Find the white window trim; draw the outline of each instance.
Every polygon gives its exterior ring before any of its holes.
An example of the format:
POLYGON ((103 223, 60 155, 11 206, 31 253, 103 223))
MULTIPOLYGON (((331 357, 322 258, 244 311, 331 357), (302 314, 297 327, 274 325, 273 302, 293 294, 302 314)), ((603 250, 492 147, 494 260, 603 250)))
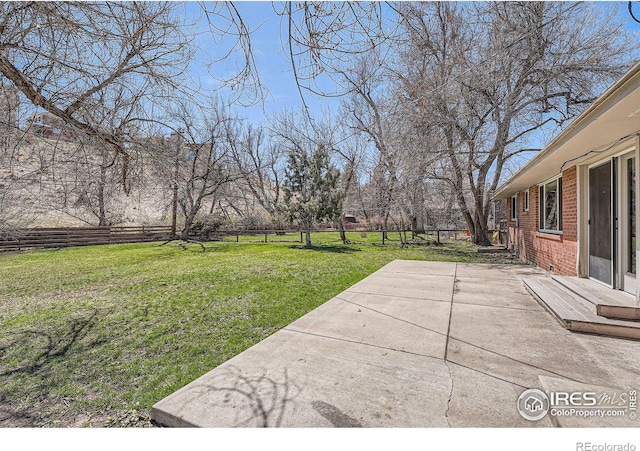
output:
POLYGON ((516 221, 518 217, 518 209, 517 194, 511 197, 511 217, 511 221, 516 221))
MULTIPOLYGON (((542 202, 543 197, 540 193, 541 189, 544 190, 545 185, 562 178, 562 175, 560 174, 549 179, 545 181, 538 185, 538 209, 539 207, 538 216, 538 231, 542 233, 558 235, 562 235, 564 230, 546 229, 542 228, 541 225, 540 217, 543 213, 542 202)), ((561 185, 561 189, 559 193, 560 203, 559 201, 558 222, 560 224, 561 217, 563 212, 561 207, 562 203, 562 192, 563 190, 561 185)), ((561 225, 564 227, 564 224, 561 225)))
POLYGON ((523 210, 524 212, 528 212, 529 210, 529 201, 530 203, 529 194, 529 190, 525 190, 527 191, 524 191, 523 202, 523 210))

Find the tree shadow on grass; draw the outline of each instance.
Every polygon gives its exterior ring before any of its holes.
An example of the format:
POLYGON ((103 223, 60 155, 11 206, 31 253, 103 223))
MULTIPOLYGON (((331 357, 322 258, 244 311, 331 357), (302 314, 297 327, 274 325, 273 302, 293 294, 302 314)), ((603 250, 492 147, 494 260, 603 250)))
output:
POLYGON ((361 249, 349 247, 345 245, 313 245, 309 248, 307 248, 303 245, 293 245, 289 246, 290 249, 307 250, 319 252, 333 253, 344 254, 350 254, 356 252, 361 252, 361 249))
POLYGON ((5 343, 0 343, 0 362, 11 353, 15 354, 21 350, 24 352, 26 362, 12 368, 4 368, 0 365, 0 377, 8 376, 15 373, 21 373, 32 374, 56 359, 64 356, 74 344, 85 338, 94 324, 99 311, 95 309, 91 314, 85 317, 72 319, 68 322, 66 327, 52 331, 40 330, 28 330, 18 333, 16 338, 5 343))
POLYGON ((63 324, 40 329, 26 330, 14 333, 9 339, 0 339, 0 426, 34 427, 40 424, 50 415, 51 411, 62 406, 57 405, 56 397, 51 395, 53 389, 65 382, 65 375, 56 373, 65 369, 53 363, 62 359, 62 363, 71 349, 81 346, 80 352, 85 352, 89 348, 99 345, 101 341, 94 341, 88 344, 78 344, 87 337, 94 326, 100 311, 96 309, 82 317, 70 318, 63 324), (22 389, 28 384, 29 390, 28 398, 19 388, 19 393, 1 388, 9 386, 11 381, 16 382, 22 389))
MULTIPOLYGON (((227 241, 217 241, 213 240, 209 241, 191 241, 173 240, 158 244, 157 247, 161 248, 165 246, 168 248, 193 253, 220 253, 232 251, 235 248, 237 248, 238 243, 227 241)), ((149 257, 153 259, 160 258, 172 258, 174 254, 169 254, 164 257, 153 256, 149 257)))
POLYGON ((160 247, 169 245, 171 247, 178 247, 186 251, 191 251, 195 248, 197 248, 202 252, 206 252, 206 248, 202 242, 194 240, 170 239, 158 245, 160 247))

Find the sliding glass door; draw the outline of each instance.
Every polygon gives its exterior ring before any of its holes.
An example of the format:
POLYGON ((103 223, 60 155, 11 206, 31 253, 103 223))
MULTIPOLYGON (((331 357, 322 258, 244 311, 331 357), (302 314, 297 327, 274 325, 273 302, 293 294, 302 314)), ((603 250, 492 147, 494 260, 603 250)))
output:
POLYGON ((589 277, 602 282, 613 287, 613 238, 612 219, 613 215, 612 160, 598 166, 589 169, 589 277))

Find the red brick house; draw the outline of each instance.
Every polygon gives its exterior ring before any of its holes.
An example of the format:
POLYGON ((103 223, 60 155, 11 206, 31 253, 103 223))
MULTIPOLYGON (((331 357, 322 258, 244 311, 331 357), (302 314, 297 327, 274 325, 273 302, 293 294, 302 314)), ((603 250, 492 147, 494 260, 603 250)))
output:
POLYGON ((532 263, 552 273, 593 279, 613 289, 628 291, 640 299, 636 282, 636 257, 640 248, 637 243, 639 206, 636 200, 639 184, 637 175, 640 158, 640 63, 638 63, 602 95, 497 191, 493 198, 507 200, 508 246, 524 261, 532 263))

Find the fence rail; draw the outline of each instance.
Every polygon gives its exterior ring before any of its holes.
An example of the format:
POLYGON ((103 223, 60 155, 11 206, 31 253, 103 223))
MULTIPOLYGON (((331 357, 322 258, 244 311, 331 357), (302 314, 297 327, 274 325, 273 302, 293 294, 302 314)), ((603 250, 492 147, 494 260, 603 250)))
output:
MULTIPOLYGON (((414 233, 410 230, 349 229, 344 231, 348 240, 352 240, 355 234, 360 234, 363 239, 372 234, 378 238, 372 241, 371 237, 365 241, 385 243, 399 241, 407 243, 417 237, 428 237, 439 244, 443 240, 462 240, 471 238, 467 229, 429 229, 414 233)), ((291 241, 303 242, 305 232, 296 229, 282 230, 272 230, 257 229, 253 230, 219 230, 202 233, 193 236, 194 239, 204 241, 218 241, 223 240, 240 242, 242 236, 246 242, 246 238, 253 242, 268 242, 291 241)), ((322 234, 331 233, 337 237, 340 232, 336 229, 312 229, 311 234, 322 234)), ((503 243, 504 231, 499 231, 498 243, 503 243)), ((498 230, 490 230, 491 235, 498 230)))
POLYGON ((18 250, 30 248, 54 248, 74 246, 109 244, 117 244, 168 240, 171 236, 171 226, 138 226, 136 227, 93 227, 71 228, 46 228, 20 229, 0 234, 0 250, 18 250))
MULTIPOLYGON (((20 229, 0 234, 0 251, 18 250, 32 248, 55 248, 76 246, 132 243, 158 241, 166 241, 171 239, 171 226, 155 225, 153 226, 119 227, 46 228, 20 229)), ((285 241, 303 242, 304 232, 294 229, 289 230, 218 230, 192 236, 193 239, 203 241, 216 241, 220 240, 240 242, 242 236, 244 241, 276 242, 285 241)), ((363 239, 368 242, 393 243, 397 241, 406 243, 415 237, 410 230, 346 230, 347 239, 352 241, 357 233, 356 241, 363 239)), ((447 240, 468 239, 468 232, 463 229, 431 229, 414 235, 428 237, 439 244, 442 239, 447 240)), ((332 229, 311 230, 313 234, 331 233, 338 236, 338 230, 332 229)))

